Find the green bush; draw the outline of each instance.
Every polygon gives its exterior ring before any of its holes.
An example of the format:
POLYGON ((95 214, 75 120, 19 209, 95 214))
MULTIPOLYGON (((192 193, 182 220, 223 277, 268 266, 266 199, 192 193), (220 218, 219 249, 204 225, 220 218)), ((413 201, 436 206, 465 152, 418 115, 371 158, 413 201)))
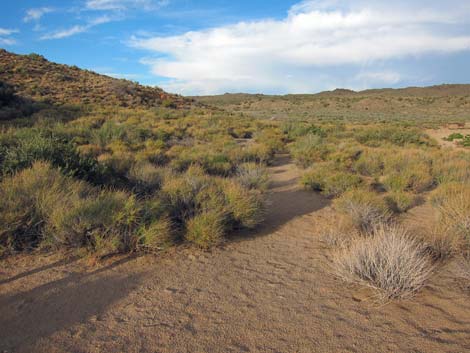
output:
POLYGON ((40 160, 51 162, 53 166, 58 167, 66 175, 73 176, 96 183, 103 182, 103 177, 104 171, 93 158, 81 156, 74 145, 65 139, 50 132, 33 129, 24 129, 17 132, 12 136, 11 140, 4 144, 0 150, 1 171, 3 175, 8 174, 12 174, 23 169, 31 167, 34 162, 40 160))
POLYGON ((177 242, 177 238, 172 228, 172 223, 170 219, 166 217, 161 218, 153 220, 148 226, 143 227, 140 233, 139 238, 139 243, 138 248, 149 252, 153 252, 166 249, 172 246, 177 242))
POLYGON ((339 170, 331 163, 325 163, 321 164, 318 164, 312 169, 303 174, 301 182, 304 187, 317 191, 319 191, 328 196, 338 196, 347 191, 355 188, 361 185, 364 182, 360 176, 347 172, 339 170))
POLYGON ((390 209, 397 213, 402 213, 407 211, 416 205, 417 201, 416 196, 410 193, 399 191, 389 193, 385 198, 386 203, 387 202, 390 209))
POLYGON ((49 164, 42 162, 35 162, 31 168, 22 171, 15 175, 7 177, 0 183, 0 246, 5 249, 18 250, 30 248, 39 244, 43 239, 44 229, 51 214, 56 210, 66 210, 92 192, 90 187, 83 183, 64 176, 58 170, 51 168, 49 164))
POLYGON ((291 154, 297 163, 303 167, 309 167, 313 162, 317 162, 325 160, 327 155, 329 151, 326 145, 321 137, 313 134, 309 134, 301 137, 290 146, 290 150, 291 154))
POLYGON ((410 128, 394 126, 382 126, 380 127, 368 128, 357 131, 355 135, 356 139, 358 142, 368 146, 377 147, 385 143, 390 143, 399 146, 404 146, 408 144, 421 145, 432 145, 432 141, 426 134, 415 128, 410 128))
POLYGON ((206 249, 218 244, 223 238, 225 232, 224 223, 225 218, 224 215, 216 211, 205 211, 200 213, 189 219, 186 225, 186 233, 185 238, 190 242, 202 248, 206 248, 206 249))
POLYGON ((233 228, 253 228, 263 221, 265 213, 264 201, 262 195, 258 192, 254 190, 248 190, 241 185, 233 181, 225 181, 222 186, 229 214, 233 228))

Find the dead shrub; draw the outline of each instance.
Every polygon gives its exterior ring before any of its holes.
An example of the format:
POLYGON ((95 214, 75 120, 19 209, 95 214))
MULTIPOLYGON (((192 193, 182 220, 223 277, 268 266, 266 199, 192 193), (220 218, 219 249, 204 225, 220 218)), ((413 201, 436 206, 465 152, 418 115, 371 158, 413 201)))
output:
POLYGON ((368 236, 362 238, 355 242, 348 248, 337 253, 334 259, 334 265, 338 277, 347 282, 356 283, 370 287, 378 291, 378 296, 382 299, 405 298, 414 295, 424 284, 430 276, 433 270, 432 264, 425 252, 424 245, 408 234, 405 229, 397 225, 379 225, 368 236))

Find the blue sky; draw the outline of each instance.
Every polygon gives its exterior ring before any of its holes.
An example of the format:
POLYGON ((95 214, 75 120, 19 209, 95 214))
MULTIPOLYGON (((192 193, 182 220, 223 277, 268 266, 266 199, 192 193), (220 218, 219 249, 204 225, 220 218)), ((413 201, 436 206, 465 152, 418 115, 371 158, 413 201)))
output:
POLYGON ((470 0, 394 0, 392 4, 387 0, 308 0, 304 1, 230 0, 74 0, 68 1, 46 0, 4 1, 0 2, 0 47, 18 53, 38 53, 53 61, 77 66, 117 77, 127 78, 148 85, 158 85, 169 91, 184 94, 214 94, 227 92, 274 93, 309 93, 341 87, 355 89, 386 87, 421 86, 444 83, 470 83, 470 0))

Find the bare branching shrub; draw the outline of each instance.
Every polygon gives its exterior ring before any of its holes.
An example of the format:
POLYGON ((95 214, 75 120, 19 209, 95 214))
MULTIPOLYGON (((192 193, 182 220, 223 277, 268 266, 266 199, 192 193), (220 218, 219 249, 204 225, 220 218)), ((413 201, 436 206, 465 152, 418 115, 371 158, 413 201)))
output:
POLYGON ((375 288, 382 299, 405 298, 413 295, 423 286, 433 271, 433 267, 425 252, 424 245, 409 235, 405 229, 396 225, 380 225, 367 236, 355 242, 348 248, 337 253, 334 260, 334 265, 338 277, 348 282, 355 283, 375 288))
POLYGON ((345 213, 351 218, 352 222, 356 228, 364 232, 370 231, 379 224, 387 222, 391 216, 390 212, 386 203, 380 196, 373 192, 362 189, 356 189, 347 192, 344 194, 334 202, 336 208, 341 212, 345 213))
POLYGON ((255 163, 245 163, 238 166, 237 171, 237 178, 240 183, 247 188, 252 189, 267 190, 269 183, 269 176, 266 169, 263 165, 255 163))

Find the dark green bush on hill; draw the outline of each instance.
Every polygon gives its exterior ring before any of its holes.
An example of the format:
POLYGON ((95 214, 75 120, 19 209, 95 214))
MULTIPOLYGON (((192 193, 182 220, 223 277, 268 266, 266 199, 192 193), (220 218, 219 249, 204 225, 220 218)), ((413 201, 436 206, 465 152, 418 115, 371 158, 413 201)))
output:
POLYGON ((408 144, 423 145, 432 145, 431 141, 428 136, 418 129, 397 127, 393 126, 385 127, 376 128, 362 129, 356 133, 356 140, 360 143, 368 146, 375 147, 387 142, 398 146, 403 146, 408 144))
POLYGON ((51 162, 53 166, 58 167, 65 175, 77 177, 95 183, 101 183, 104 171, 93 158, 80 156, 73 143, 51 131, 36 129, 21 129, 10 135, 2 136, 0 143, 0 169, 2 175, 9 175, 30 167, 34 162, 39 160, 51 162))

